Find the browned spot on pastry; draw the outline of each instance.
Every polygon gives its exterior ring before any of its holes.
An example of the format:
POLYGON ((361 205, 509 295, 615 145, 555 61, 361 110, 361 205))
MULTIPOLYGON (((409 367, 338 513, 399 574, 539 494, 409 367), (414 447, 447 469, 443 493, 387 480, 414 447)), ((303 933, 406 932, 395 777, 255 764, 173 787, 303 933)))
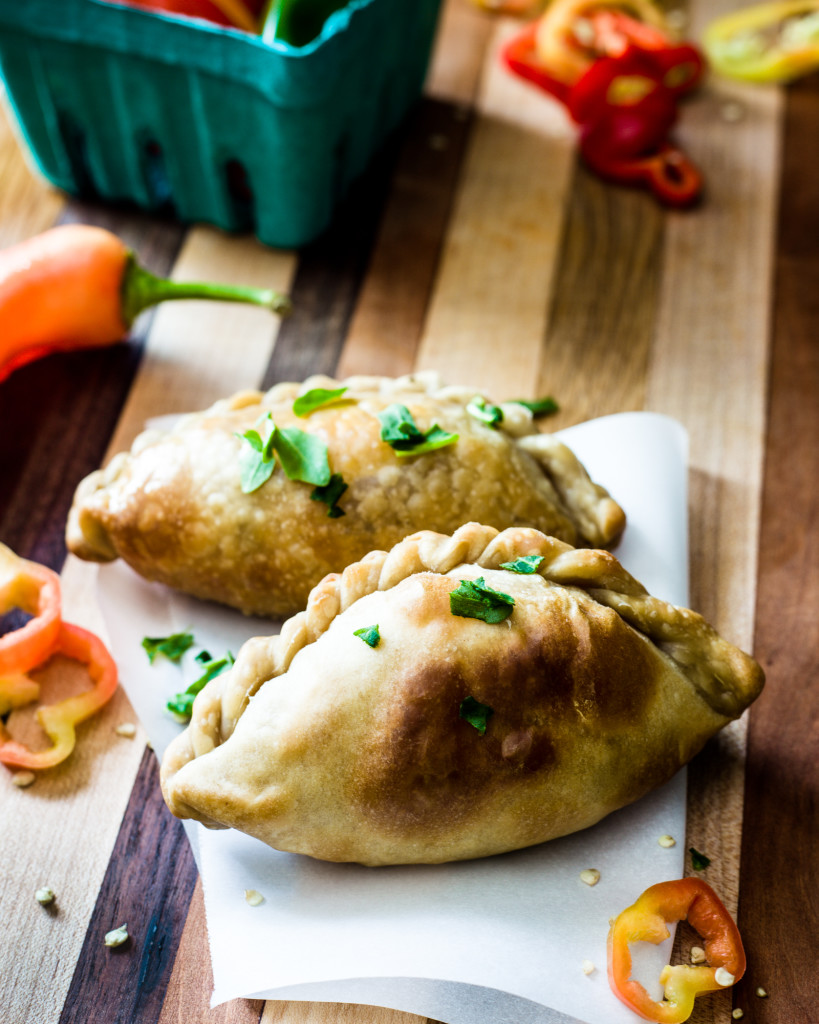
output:
POLYGON ((579 592, 539 582, 538 600, 519 596, 510 623, 490 624, 450 615, 449 596, 458 579, 423 573, 395 590, 424 645, 395 682, 394 690, 378 712, 377 743, 361 753, 358 797, 365 813, 383 827, 400 830, 432 827, 443 806, 450 825, 468 816, 516 780, 550 772, 579 731, 614 731, 638 723, 653 692, 646 642, 615 614, 579 592), (484 736, 459 716, 460 704, 468 696, 494 709, 484 736))

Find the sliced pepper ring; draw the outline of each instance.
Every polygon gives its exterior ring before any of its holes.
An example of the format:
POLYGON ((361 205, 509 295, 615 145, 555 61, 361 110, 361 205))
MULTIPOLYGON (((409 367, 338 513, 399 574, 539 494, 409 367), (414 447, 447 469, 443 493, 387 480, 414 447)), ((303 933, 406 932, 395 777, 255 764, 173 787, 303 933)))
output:
POLYGON ((775 2, 758 4, 715 19, 707 26, 703 38, 703 46, 714 70, 726 76, 753 82, 787 82, 819 68, 819 0, 775 0, 775 2))
POLYGON ((633 905, 622 912, 612 923, 608 938, 608 973, 611 989, 628 1007, 644 1019, 661 1024, 682 1024, 692 1013, 696 996, 702 993, 726 988, 742 977, 746 964, 744 951, 738 930, 729 913, 712 888, 698 877, 656 884, 646 890, 633 905), (662 1003, 652 999, 642 984, 631 978, 632 960, 629 942, 644 941, 658 944, 670 936, 667 924, 686 919, 703 939, 707 964, 700 966, 684 965, 666 966, 659 976, 666 992, 662 1003))
POLYGON ((57 574, 48 568, 20 557, 5 545, 0 544, 0 616, 16 608, 34 616, 25 625, 0 637, 0 676, 24 674, 45 661, 53 651, 58 640, 61 610, 60 582, 57 574))
POLYGON ((95 634, 74 625, 59 623, 58 639, 52 652, 85 663, 94 685, 92 689, 52 705, 41 707, 37 712, 37 720, 54 746, 39 753, 32 751, 24 745, 9 738, 7 732, 0 725, 0 762, 13 767, 32 769, 42 769, 55 766, 67 758, 74 748, 76 740, 75 726, 94 714, 111 698, 117 687, 117 669, 114 661, 104 644, 95 634))

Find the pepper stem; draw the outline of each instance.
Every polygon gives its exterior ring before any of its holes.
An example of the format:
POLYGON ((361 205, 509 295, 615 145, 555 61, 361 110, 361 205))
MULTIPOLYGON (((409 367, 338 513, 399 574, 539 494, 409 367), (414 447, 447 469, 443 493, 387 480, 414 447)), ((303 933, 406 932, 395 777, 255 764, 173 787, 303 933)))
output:
POLYGON ((261 306, 280 316, 288 316, 292 310, 292 304, 288 296, 275 290, 213 283, 179 282, 155 276, 138 263, 133 254, 129 254, 122 281, 122 318, 128 328, 141 312, 161 302, 169 300, 194 299, 246 303, 261 306))

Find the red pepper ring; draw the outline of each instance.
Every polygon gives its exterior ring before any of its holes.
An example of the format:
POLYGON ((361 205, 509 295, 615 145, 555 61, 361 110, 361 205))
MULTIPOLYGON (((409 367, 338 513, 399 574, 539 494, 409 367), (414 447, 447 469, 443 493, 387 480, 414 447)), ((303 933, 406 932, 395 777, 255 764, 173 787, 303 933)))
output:
POLYGON ((117 669, 114 661, 104 644, 96 635, 75 625, 60 623, 57 642, 53 652, 86 664, 94 685, 92 689, 52 705, 41 707, 37 712, 37 719, 48 737, 52 740, 53 746, 45 751, 35 752, 18 742, 10 739, 6 731, 0 725, 0 762, 13 767, 32 769, 42 769, 55 766, 67 758, 74 748, 76 740, 75 726, 97 712, 111 697, 117 686, 117 669))
POLYGON ((668 206, 679 207, 689 206, 698 200, 702 192, 703 182, 701 173, 684 152, 669 143, 662 146, 657 152, 644 157, 616 158, 603 156, 590 144, 586 145, 586 140, 593 138, 590 132, 581 142, 581 152, 587 165, 601 177, 616 183, 631 185, 647 185, 659 200, 668 206))
POLYGON ((608 938, 608 973, 611 989, 630 1009, 645 1019, 660 1024, 680 1024, 692 1014, 696 995, 729 987, 742 977, 747 963, 738 929, 727 910, 711 887, 701 879, 693 877, 656 884, 645 891, 632 906, 623 911, 612 923, 608 938), (642 984, 631 978, 632 959, 628 943, 645 940, 657 945, 670 935, 667 924, 686 919, 703 939, 707 963, 701 966, 684 965, 666 966, 659 976, 665 990, 665 999, 660 1003, 652 999, 642 984))
POLYGON ((525 28, 508 42, 502 49, 501 58, 510 71, 544 90, 564 104, 568 104, 572 83, 559 79, 539 56, 536 43, 538 24, 534 22, 525 28))
POLYGON ((61 611, 60 581, 58 575, 49 568, 19 557, 7 546, 0 544, 0 615, 17 608, 34 616, 25 625, 0 637, 0 676, 23 674, 45 661, 53 651, 58 640, 61 611))

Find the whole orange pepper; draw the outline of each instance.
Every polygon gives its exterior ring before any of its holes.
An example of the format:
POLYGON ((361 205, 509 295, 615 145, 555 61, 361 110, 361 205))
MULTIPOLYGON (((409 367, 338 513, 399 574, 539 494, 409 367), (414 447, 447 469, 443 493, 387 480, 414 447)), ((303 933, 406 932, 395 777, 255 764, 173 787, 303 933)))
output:
POLYGON ((156 277, 138 264, 133 254, 118 237, 101 228, 85 225, 60 226, 0 252, 0 383, 17 367, 52 352, 107 345, 123 339, 138 313, 160 302, 172 299, 209 299, 250 303, 263 306, 282 316, 290 311, 289 298, 273 290, 214 284, 178 282, 156 277))

